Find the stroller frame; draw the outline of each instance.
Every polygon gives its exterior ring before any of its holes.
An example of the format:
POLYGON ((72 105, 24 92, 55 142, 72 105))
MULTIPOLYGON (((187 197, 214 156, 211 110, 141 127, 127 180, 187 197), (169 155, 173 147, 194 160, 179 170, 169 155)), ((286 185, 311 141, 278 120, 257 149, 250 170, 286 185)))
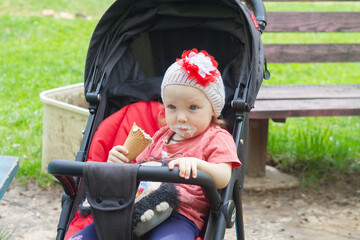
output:
MULTIPOLYGON (((203 187, 211 205, 211 210, 209 216, 204 239, 223 239, 226 228, 230 228, 236 223, 237 235, 238 239, 245 239, 241 198, 243 185, 247 143, 248 129, 248 114, 253 106, 255 100, 255 96, 249 96, 249 92, 254 92, 250 83, 255 75, 254 68, 251 68, 245 86, 240 80, 231 103, 235 120, 234 126, 231 131, 238 149, 238 155, 244 156, 241 158, 243 165, 241 168, 233 170, 232 176, 227 187, 220 191, 217 190, 213 180, 206 172, 199 171, 197 179, 191 179, 186 180, 179 177, 177 168, 173 171, 169 171, 167 167, 159 167, 156 171, 153 167, 140 166, 138 173, 138 181, 154 181, 195 184, 203 187)), ((81 189, 80 178, 82 175, 91 139, 100 120, 96 116, 98 111, 102 95, 102 89, 106 80, 107 72, 96 65, 89 66, 87 59, 85 78, 86 83, 85 88, 85 95, 89 105, 90 114, 81 145, 75 160, 75 162, 64 160, 55 160, 51 161, 48 167, 48 171, 56 177, 64 187, 64 192, 62 198, 62 212, 59 220, 56 239, 60 240, 64 238, 69 223, 69 219, 74 212, 74 207, 79 203, 76 197, 81 189)), ((259 27, 256 31, 260 32, 260 36, 266 25, 266 17, 265 10, 262 0, 249 0, 248 2, 254 11, 259 27)), ((234 1, 242 6, 240 2, 236 0, 234 1)), ((254 91, 257 95, 258 88, 254 91)), ((260 56, 260 66, 262 60, 260 56)))

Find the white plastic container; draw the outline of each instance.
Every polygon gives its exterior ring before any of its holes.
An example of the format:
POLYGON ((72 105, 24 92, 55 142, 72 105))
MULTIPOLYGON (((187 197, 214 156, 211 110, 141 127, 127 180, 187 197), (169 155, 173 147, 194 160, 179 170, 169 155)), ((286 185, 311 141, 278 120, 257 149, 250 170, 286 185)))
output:
POLYGON ((58 88, 45 91, 40 94, 40 100, 44 103, 43 114, 43 129, 42 152, 42 171, 47 172, 47 166, 52 159, 57 159, 74 160, 81 143, 83 136, 83 131, 85 130, 87 121, 89 116, 89 112, 87 108, 88 104, 85 99, 83 83, 71 85, 64 87, 58 88))

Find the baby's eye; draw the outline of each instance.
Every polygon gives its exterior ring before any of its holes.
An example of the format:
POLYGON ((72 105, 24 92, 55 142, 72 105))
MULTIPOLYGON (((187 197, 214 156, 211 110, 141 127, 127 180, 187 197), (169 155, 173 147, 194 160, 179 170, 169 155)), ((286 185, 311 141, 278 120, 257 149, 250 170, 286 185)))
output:
POLYGON ((173 105, 168 105, 168 108, 171 109, 175 109, 177 108, 173 105))
POLYGON ((199 108, 198 107, 194 105, 191 105, 189 109, 191 110, 195 110, 199 108))

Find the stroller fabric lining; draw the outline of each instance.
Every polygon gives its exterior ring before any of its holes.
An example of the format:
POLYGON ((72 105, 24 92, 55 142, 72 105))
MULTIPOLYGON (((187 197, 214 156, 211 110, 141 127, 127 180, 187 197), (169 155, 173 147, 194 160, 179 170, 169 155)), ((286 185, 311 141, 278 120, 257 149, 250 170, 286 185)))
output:
POLYGON ((159 113, 163 108, 161 103, 153 101, 141 101, 128 105, 104 120, 100 125, 93 138, 93 140, 90 147, 87 161, 106 162, 109 152, 113 146, 119 145, 123 145, 134 122, 142 129, 151 136, 159 129, 158 120, 159 113))

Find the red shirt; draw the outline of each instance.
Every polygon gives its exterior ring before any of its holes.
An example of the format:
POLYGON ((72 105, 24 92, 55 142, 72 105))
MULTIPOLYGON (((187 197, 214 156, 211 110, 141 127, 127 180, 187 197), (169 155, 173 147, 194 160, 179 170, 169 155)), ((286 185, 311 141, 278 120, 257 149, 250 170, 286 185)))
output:
MULTIPOLYGON (((237 150, 233 138, 230 133, 218 126, 210 125, 204 132, 197 136, 174 144, 168 144, 168 140, 175 133, 166 126, 157 131, 153 137, 154 143, 150 145, 137 157, 136 161, 140 163, 145 161, 168 160, 181 157, 193 157, 212 163, 232 163, 232 169, 242 166, 237 156, 237 150)), ((191 220, 201 229, 208 214, 209 210, 209 204, 205 196, 201 187, 196 185, 178 184, 178 187, 181 203, 179 207, 178 212, 191 220)))

